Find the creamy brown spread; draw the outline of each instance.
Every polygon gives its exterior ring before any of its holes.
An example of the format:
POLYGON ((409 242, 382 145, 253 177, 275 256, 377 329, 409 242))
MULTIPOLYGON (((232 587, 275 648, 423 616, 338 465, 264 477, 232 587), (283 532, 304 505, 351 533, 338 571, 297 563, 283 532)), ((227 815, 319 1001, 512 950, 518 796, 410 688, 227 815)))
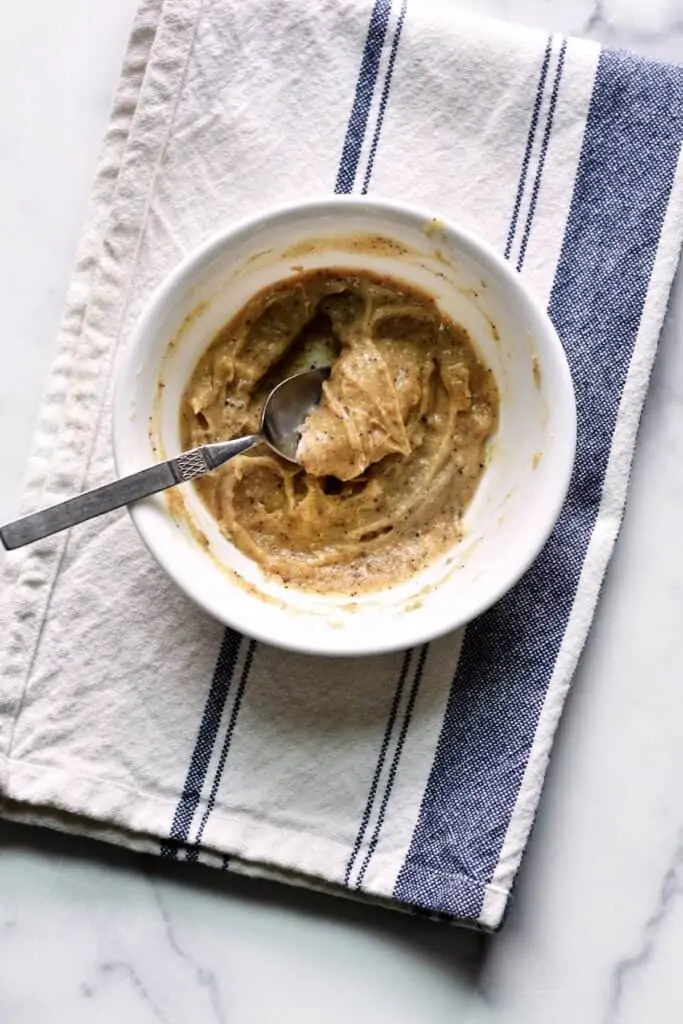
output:
POLYGON ((304 423, 297 453, 301 467, 285 462, 263 445, 195 482, 195 487, 224 534, 245 554, 288 585, 351 596, 405 580, 438 557, 460 537, 462 515, 473 494, 484 468, 486 443, 497 425, 498 395, 492 372, 481 363, 464 328, 445 317, 428 295, 397 280, 368 273, 327 269, 303 273, 263 289, 222 329, 197 364, 181 403, 181 436, 185 448, 256 432, 263 404, 272 387, 291 374, 318 365, 333 365, 321 402, 304 423))

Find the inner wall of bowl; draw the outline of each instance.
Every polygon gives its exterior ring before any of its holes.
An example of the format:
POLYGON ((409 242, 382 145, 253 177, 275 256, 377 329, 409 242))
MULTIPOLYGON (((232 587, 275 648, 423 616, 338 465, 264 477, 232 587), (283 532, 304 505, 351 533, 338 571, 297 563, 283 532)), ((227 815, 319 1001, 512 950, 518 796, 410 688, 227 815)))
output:
MULTIPOLYGON (((342 223, 319 218, 271 226, 263 239, 256 233, 236 240, 232 248, 209 254, 188 276, 184 287, 154 325, 154 339, 136 377, 132 428, 141 465, 149 461, 153 445, 156 457, 169 457, 180 452, 179 409, 182 394, 197 360, 219 329, 263 286, 304 269, 325 266, 371 270, 405 280, 432 293, 442 310, 467 329, 482 359, 494 370, 500 393, 500 421, 480 487, 466 516, 463 540, 424 572, 391 589, 349 600, 346 596, 322 596, 283 588, 237 551, 222 535, 190 485, 182 488, 185 508, 195 527, 189 530, 177 515, 177 504, 171 504, 177 576, 191 571, 210 588, 223 588, 225 601, 235 601, 234 582, 221 565, 238 574, 250 585, 243 595, 257 617, 268 619, 282 615, 286 602, 287 630, 295 629, 291 613, 314 618, 322 629, 373 630, 373 618, 404 613, 427 620, 437 606, 454 621, 467 618, 471 607, 491 601, 491 591, 519 560, 520 538, 535 538, 548 514, 541 499, 544 473, 551 470, 554 437, 544 384, 556 370, 535 347, 532 317, 520 312, 519 297, 505 281, 495 277, 475 256, 433 225, 384 223, 375 212, 366 216, 351 212, 342 223), (358 244, 358 238, 375 234, 392 238, 406 248, 358 244)), ((156 530, 168 528, 168 497, 158 497, 143 514, 156 517, 156 530)))

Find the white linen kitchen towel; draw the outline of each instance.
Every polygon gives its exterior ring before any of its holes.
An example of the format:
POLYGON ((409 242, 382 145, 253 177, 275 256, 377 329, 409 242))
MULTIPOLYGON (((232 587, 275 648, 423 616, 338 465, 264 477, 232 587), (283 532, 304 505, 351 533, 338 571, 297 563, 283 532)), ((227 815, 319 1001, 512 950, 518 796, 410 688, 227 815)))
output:
POLYGON ((146 553, 124 511, 7 557, 2 586, 0 713, 0 808, 6 816, 88 834, 159 854, 333 889, 493 929, 499 925, 535 812, 556 724, 591 618, 620 522, 638 421, 682 236, 683 72, 588 43, 468 18, 435 0, 144 0, 138 14, 95 186, 91 213, 68 298, 59 352, 39 425, 25 511, 111 479, 110 400, 113 359, 157 282, 213 230, 273 203, 327 192, 380 194, 410 200, 476 231, 508 258, 543 300, 567 350, 578 401, 578 453, 568 497, 556 529, 538 561, 509 595, 468 629, 414 650, 369 659, 328 661, 283 653, 224 629, 187 602, 146 553))

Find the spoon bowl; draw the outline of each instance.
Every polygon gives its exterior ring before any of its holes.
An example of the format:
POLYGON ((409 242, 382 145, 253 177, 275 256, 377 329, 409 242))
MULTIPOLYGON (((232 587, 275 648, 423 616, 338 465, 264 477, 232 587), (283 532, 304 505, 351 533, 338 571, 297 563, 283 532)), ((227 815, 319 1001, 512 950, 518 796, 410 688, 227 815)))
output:
POLYGON ((301 427, 308 415, 320 401, 323 385, 330 375, 331 369, 327 367, 302 372, 288 378, 275 387, 270 393, 264 405, 261 420, 259 433, 262 439, 278 454, 284 459, 295 464, 298 462, 296 454, 300 438, 301 427))

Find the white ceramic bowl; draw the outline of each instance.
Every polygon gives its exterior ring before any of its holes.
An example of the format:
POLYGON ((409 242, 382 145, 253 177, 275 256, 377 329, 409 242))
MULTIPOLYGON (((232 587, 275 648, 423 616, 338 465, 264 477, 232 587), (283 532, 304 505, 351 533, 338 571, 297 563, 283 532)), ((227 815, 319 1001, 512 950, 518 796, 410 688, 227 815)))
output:
POLYGON ((114 407, 114 451, 119 475, 127 474, 180 452, 178 412, 181 396, 196 361, 222 325, 260 288, 299 269, 326 266, 365 268, 394 275, 430 292, 444 311, 466 327, 483 359, 494 370, 500 393, 500 422, 482 481, 464 520, 465 534, 460 543, 419 575, 396 587, 351 600, 288 590, 263 577, 259 569, 223 538, 190 484, 180 489, 192 527, 177 514, 177 500, 169 492, 132 506, 131 516, 149 550, 185 593, 214 617, 255 638, 287 648, 327 655, 358 655, 402 648, 427 640, 468 622, 493 604, 518 580, 540 551, 557 518, 567 490, 575 450, 575 406, 571 379, 562 346, 545 312, 509 265, 470 233, 399 204, 352 197, 339 197, 282 208, 225 230, 184 261, 156 292, 119 359, 114 407), (391 239, 395 245, 366 243, 369 235, 391 239))

